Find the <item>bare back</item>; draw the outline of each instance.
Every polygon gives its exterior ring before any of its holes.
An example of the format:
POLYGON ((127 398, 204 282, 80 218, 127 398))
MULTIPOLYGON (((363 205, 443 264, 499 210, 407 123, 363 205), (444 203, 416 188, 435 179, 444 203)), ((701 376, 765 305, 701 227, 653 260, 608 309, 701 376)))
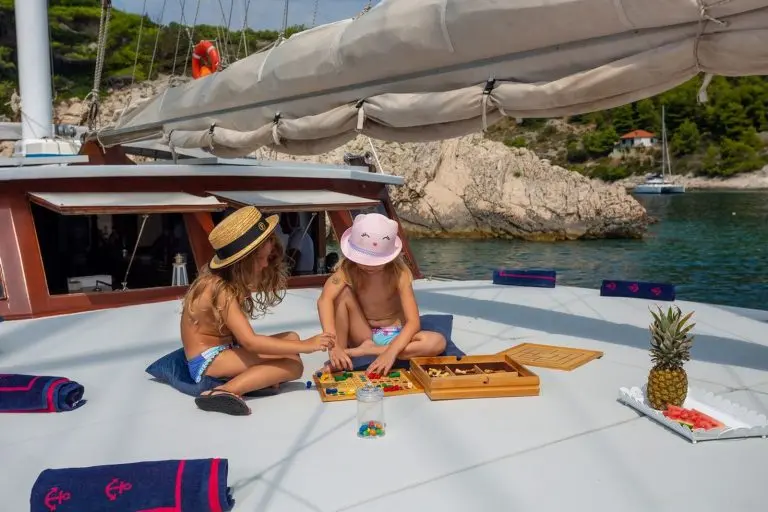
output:
POLYGON ((198 355, 204 351, 215 346, 228 344, 233 341, 233 337, 226 325, 222 326, 222 332, 218 331, 216 321, 212 311, 212 286, 208 285, 192 306, 193 316, 187 311, 182 314, 181 323, 181 335, 186 357, 190 359, 198 355))

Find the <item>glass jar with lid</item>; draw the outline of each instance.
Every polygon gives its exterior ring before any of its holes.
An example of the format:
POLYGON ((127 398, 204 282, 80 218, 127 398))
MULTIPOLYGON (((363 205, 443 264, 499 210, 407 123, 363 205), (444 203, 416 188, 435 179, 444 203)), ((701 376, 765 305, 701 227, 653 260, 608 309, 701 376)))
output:
POLYGON ((384 394, 382 388, 369 385, 358 388, 356 393, 357 403, 357 436, 365 438, 375 438, 385 436, 385 427, 383 402, 384 394))

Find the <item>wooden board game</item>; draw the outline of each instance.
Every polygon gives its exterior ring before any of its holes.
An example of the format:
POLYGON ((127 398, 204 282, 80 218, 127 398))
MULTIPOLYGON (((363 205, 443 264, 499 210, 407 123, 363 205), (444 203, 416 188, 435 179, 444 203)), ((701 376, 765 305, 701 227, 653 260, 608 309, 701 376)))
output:
POLYGON ((316 372, 313 376, 313 380, 323 402, 330 402, 350 400, 356 400, 356 390, 367 384, 383 387, 385 397, 420 393, 424 392, 423 387, 416 381, 408 370, 393 369, 387 376, 380 377, 376 376, 368 377, 364 371, 341 372, 329 373, 316 372))
POLYGON ((559 346, 545 345, 529 343, 524 343, 498 353, 501 355, 506 355, 523 365, 570 371, 603 356, 603 352, 559 346))
POLYGON ((540 395, 540 384, 539 377, 521 364, 505 355, 486 355, 484 356, 463 356, 459 358, 453 356, 413 358, 410 363, 412 375, 423 387, 426 394, 433 400, 472 398, 535 396, 540 395))

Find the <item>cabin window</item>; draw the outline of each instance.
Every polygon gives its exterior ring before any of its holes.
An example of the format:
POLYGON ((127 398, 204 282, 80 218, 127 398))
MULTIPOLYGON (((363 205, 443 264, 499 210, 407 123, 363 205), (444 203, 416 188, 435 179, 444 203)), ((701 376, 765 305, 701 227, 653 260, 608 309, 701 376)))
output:
POLYGON ((326 220, 328 212, 361 209, 366 211, 384 207, 379 200, 366 198, 327 190, 286 190, 282 191, 211 191, 207 192, 232 205, 230 210, 212 215, 216 224, 237 208, 249 205, 255 206, 266 215, 278 213, 281 218, 277 234, 281 241, 286 252, 286 259, 294 276, 309 275, 325 275, 331 273, 340 256, 336 247, 326 245, 328 232, 332 233, 326 220))
POLYGON ((184 219, 184 213, 221 210, 226 206, 211 197, 205 198, 185 194, 167 193, 101 193, 97 194, 81 193, 30 193, 32 213, 50 295, 63 295, 75 293, 97 293, 176 286, 184 286, 196 277, 198 265, 194 258, 184 219), (184 265, 187 277, 185 284, 182 272, 174 272, 174 262, 184 265))

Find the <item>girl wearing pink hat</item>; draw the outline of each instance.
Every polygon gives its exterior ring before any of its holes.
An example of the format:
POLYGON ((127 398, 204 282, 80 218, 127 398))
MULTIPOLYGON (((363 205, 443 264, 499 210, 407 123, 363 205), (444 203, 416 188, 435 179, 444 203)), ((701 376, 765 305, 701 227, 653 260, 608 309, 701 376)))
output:
POLYGON ((445 349, 446 341, 442 334, 421 330, 419 312, 412 285, 413 277, 402 255, 402 241, 398 235, 398 223, 378 213, 356 215, 352 226, 344 232, 339 243, 343 257, 336 271, 326 282, 318 302, 318 311, 323 331, 336 336, 335 347, 329 352, 332 369, 352 370, 351 357, 370 355, 379 356, 368 368, 369 373, 387 374, 397 359, 438 355, 445 349))

